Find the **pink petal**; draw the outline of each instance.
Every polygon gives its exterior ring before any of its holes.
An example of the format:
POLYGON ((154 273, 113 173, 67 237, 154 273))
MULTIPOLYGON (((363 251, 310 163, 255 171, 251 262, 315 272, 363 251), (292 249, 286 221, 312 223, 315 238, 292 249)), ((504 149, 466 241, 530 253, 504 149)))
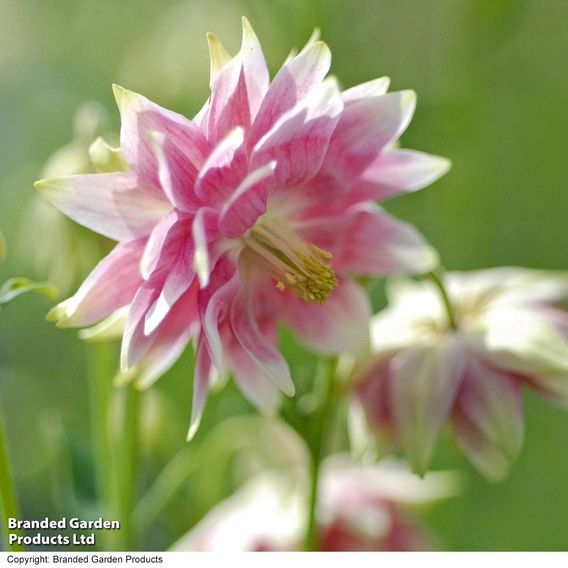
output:
POLYGON ((257 168, 275 159, 277 165, 275 175, 278 188, 289 187, 303 183, 313 177, 319 170, 327 150, 330 138, 338 122, 343 105, 336 82, 331 78, 315 88, 295 106, 277 120, 271 130, 264 135, 254 147, 251 157, 251 168, 257 168))
POLYGON ((399 441, 414 471, 423 475, 427 469, 437 439, 448 418, 461 382, 464 362, 464 353, 458 339, 450 337, 447 342, 439 345, 431 345, 417 346, 404 351, 392 359, 391 401, 396 428, 399 441))
POLYGON ((211 93, 211 101, 209 109, 207 127, 207 138, 213 145, 220 141, 232 130, 239 127, 245 130, 249 129, 251 121, 245 75, 240 58, 233 58, 219 73, 214 82, 211 93))
POLYGON ((369 345, 369 321, 371 314, 371 309, 368 298, 358 285, 347 279, 342 279, 339 284, 322 305, 308 303, 290 293, 284 294, 284 303, 282 311, 282 318, 306 345, 319 352, 327 354, 349 353, 360 355, 366 351, 369 345))
POLYGON ((210 103, 207 113, 207 125, 208 139, 214 143, 221 139, 233 128, 241 127, 247 131, 258 110, 269 85, 269 73, 259 41, 247 19, 243 17, 243 32, 241 50, 234 58, 217 70, 212 81, 210 103))
POLYGON ((327 180, 331 180, 339 186, 345 187, 351 184, 361 172, 367 168, 385 146, 398 139, 408 125, 414 112, 416 97, 414 91, 401 91, 378 96, 363 98, 346 105, 330 142, 320 175, 327 180))
POLYGON ((235 128, 216 146, 202 167, 196 182, 195 192, 200 199, 213 206, 220 206, 232 193, 238 186, 246 175, 247 170, 246 157, 243 146, 244 140, 244 132, 242 128, 235 128))
POLYGON ((334 202, 316 207, 306 213, 309 217, 295 222, 295 228, 305 241, 310 242, 332 253, 334 266, 342 271, 355 274, 380 276, 390 274, 423 273, 433 269, 438 263, 437 253, 412 226, 396 219, 377 206, 370 204, 363 204, 342 210, 341 200, 337 200, 338 206, 334 202))
POLYGON ((498 478, 505 474, 510 464, 518 455, 522 446, 524 430, 520 381, 516 378, 491 368, 475 358, 471 358, 466 367, 463 381, 457 401, 456 433, 464 449, 481 472, 492 478, 498 478))
POLYGON ((211 370, 211 362, 205 342, 202 335, 198 341, 194 371, 193 384, 193 389, 192 410, 190 424, 187 438, 189 442, 195 435, 200 424, 207 397, 209 386, 209 377, 211 370))
POLYGON ((50 319, 60 319, 58 326, 63 327, 69 327, 90 325, 104 318, 119 308, 130 303, 136 291, 143 281, 139 269, 140 258, 146 242, 146 237, 120 243, 99 263, 83 283, 75 295, 55 307, 50 313, 50 319))
MULTIPOLYGON (((174 238, 172 242, 176 245, 174 258, 170 265, 163 268, 167 274, 159 296, 149 309, 145 317, 144 334, 149 335, 158 327, 179 299, 195 280, 196 273, 193 266, 194 250, 194 244, 190 236, 189 223, 178 223, 184 226, 184 238, 174 238)), ((171 248, 171 243, 166 243, 165 248, 171 248)))
POLYGON ((250 132, 249 141, 250 147, 254 146, 273 126, 279 117, 294 106, 308 94, 311 89, 322 82, 329 69, 331 61, 331 55, 329 50, 323 42, 318 41, 310 44, 296 56, 287 61, 276 75, 270 86, 262 103, 250 132))
POLYGON ((236 264, 225 255, 221 257, 212 271, 210 279, 206 288, 201 288, 198 297, 199 308, 202 324, 203 337, 214 365, 219 373, 223 373, 222 354, 222 344, 219 329, 220 321, 226 316, 229 304, 239 285, 239 274, 236 264))
POLYGON ((414 191, 424 188, 437 180, 449 170, 451 163, 448 159, 412 150, 396 149, 389 149, 382 153, 366 167, 349 191, 354 202, 366 200, 381 200, 401 193, 414 191))
POLYGON ((246 177, 223 207, 219 222, 219 229, 227 238, 235 238, 243 234, 255 223, 259 216, 266 212, 267 200, 269 192, 274 186, 274 173, 276 166, 275 161, 254 171, 246 177))
POLYGON ((156 268, 159 262, 164 260, 165 256, 170 261, 175 253, 175 244, 179 238, 183 235, 183 223, 178 223, 187 216, 176 209, 173 209, 159 221, 150 234, 141 261, 141 271, 144 279, 148 279, 150 275, 156 268), (165 247, 166 243, 174 243, 174 250, 170 250, 169 246, 165 247), (173 234, 178 235, 173 239, 173 234))
POLYGON ((167 200, 159 194, 139 185, 138 177, 132 172, 114 172, 110 173, 78 175, 36 182, 35 187, 39 190, 61 211, 78 223, 114 240, 121 240, 148 234, 154 226, 172 208, 167 200))
POLYGON ((148 387, 166 372, 179 358, 190 339, 196 332, 199 327, 197 308, 197 286, 195 285, 181 296, 168 316, 152 335, 150 344, 145 354, 139 362, 141 372, 137 384, 142 388, 148 387))
POLYGON ((190 212, 195 211, 201 204, 199 200, 194 193, 194 186, 197 176, 197 169, 181 152, 172 142, 169 136, 159 132, 147 133, 153 144, 158 166, 158 174, 160 185, 171 203, 177 208, 183 211, 190 212))
POLYGON ((253 299, 249 289, 240 287, 232 302, 230 316, 231 326, 235 336, 247 354, 274 382, 287 395, 292 396, 295 390, 287 363, 272 343, 261 333, 258 322, 253 310, 256 297, 253 299))
POLYGON ((259 408, 268 413, 272 413, 277 407, 281 398, 281 392, 274 382, 259 365, 255 363, 242 347, 230 330, 223 339, 227 361, 231 369, 240 388, 250 401, 259 408))
POLYGON ((390 358, 384 358, 373 362, 365 369, 357 371, 360 377, 356 391, 357 398, 363 407, 369 424, 379 442, 379 447, 390 446, 393 435, 393 421, 390 390, 390 358))
POLYGON ((155 153, 148 132, 157 132, 166 134, 171 142, 178 150, 177 158, 187 160, 187 168, 193 167, 199 169, 203 163, 209 151, 208 144, 198 127, 185 117, 163 108, 140 95, 114 85, 114 92, 121 115, 121 149, 127 162, 143 179, 148 181, 156 187, 159 187, 159 169, 155 153))
POLYGON ((260 43, 250 24, 247 19, 243 17, 242 22, 243 28, 242 43, 240 53, 242 57, 244 74, 246 83, 251 120, 254 119, 257 114, 263 99, 269 87, 269 71, 262 50, 260 43))
POLYGON ((158 297, 163 286, 165 275, 159 274, 142 283, 132 301, 126 322, 122 341, 120 365, 121 372, 125 373, 142 358, 150 346, 151 342, 151 337, 144 334, 144 323, 145 317, 149 309, 158 297))

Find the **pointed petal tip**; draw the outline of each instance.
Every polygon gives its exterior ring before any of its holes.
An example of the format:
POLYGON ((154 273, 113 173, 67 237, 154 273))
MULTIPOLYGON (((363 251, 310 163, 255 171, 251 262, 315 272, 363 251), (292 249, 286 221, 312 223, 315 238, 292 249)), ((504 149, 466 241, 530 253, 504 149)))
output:
POLYGON ((242 26, 243 40, 245 37, 249 37, 251 36, 256 37, 256 35, 250 23, 250 22, 246 16, 242 16, 241 18, 242 26))
POLYGON ((134 97, 140 97, 140 95, 117 84, 113 83, 112 87, 114 96, 119 110, 122 110, 125 105, 128 101, 134 97))
POLYGON ((210 83, 212 83, 215 77, 219 72, 231 59, 231 55, 216 35, 210 32, 209 31, 206 35, 208 44, 210 59, 210 83))
POLYGON ((197 432, 200 425, 201 420, 200 416, 199 418, 195 420, 192 418, 189 429, 185 440, 190 443, 195 436, 197 432))
POLYGON ((411 89, 400 91, 401 95, 401 103, 403 107, 414 110, 415 106, 416 108, 417 95, 415 91, 411 89))
POLYGON ((63 317, 65 309, 59 304, 52 308, 48 311, 45 317, 45 320, 51 322, 57 322, 63 317))
POLYGON ((126 93, 126 89, 125 89, 121 86, 113 82, 112 87, 114 96, 117 103, 120 108, 126 93))

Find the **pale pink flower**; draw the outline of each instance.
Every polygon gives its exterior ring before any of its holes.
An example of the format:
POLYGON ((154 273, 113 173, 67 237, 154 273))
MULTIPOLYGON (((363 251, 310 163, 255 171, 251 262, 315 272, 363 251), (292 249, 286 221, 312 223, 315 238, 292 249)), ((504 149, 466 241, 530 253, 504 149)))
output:
MULTIPOLYGON (((424 480, 412 475, 402 463, 386 460, 379 464, 365 465, 355 463, 346 456, 334 455, 323 461, 317 516, 318 549, 322 551, 399 551, 426 550, 435 546, 423 525, 414 518, 413 509, 453 496, 458 488, 458 479, 448 471, 429 474, 424 480)), ((302 549, 306 529, 309 482, 307 472, 287 472, 265 471, 253 477, 231 497, 217 506, 173 547, 175 551, 296 551, 302 549)))
POLYGON ((415 470, 422 473, 426 470, 438 437, 445 424, 450 422, 459 443, 473 464, 487 477, 497 480, 505 475, 522 447, 524 427, 521 388, 526 385, 561 405, 568 406, 568 314, 558 306, 568 298, 568 276, 544 271, 515 268, 497 268, 475 272, 446 274, 444 280, 455 314, 456 330, 450 327, 447 313, 438 290, 431 281, 414 282, 402 280, 391 282, 388 292, 389 306, 372 319, 371 327, 374 356, 359 366, 357 396, 381 445, 397 443, 402 447, 415 470))
POLYGON ((280 389, 289 395, 295 391, 287 363, 276 347, 276 322, 286 323, 309 347, 324 353, 361 352, 368 342, 369 301, 360 287, 348 277, 418 272, 431 269, 438 259, 435 252, 412 227, 393 218, 372 202, 426 186, 448 170, 448 160, 394 146, 414 112, 415 94, 411 91, 387 93, 388 80, 384 77, 341 92, 334 77, 325 78, 330 67, 330 52, 325 44, 313 37, 299 54, 290 56, 271 82, 260 45, 249 23, 244 19, 241 51, 232 59, 218 40, 210 34, 211 96, 193 121, 162 108, 142 96, 114 86, 122 121, 120 151, 98 144, 91 153, 101 173, 41 181, 36 185, 57 207, 78 222, 120 243, 95 269, 75 295, 58 306, 51 315, 62 326, 88 326, 109 316, 116 323, 118 310, 127 315, 122 344, 122 371, 137 373, 145 385, 151 383, 175 362, 191 337, 197 338, 191 433, 199 422, 213 369, 220 373, 231 371, 243 392, 256 404, 268 410, 278 403, 280 389))

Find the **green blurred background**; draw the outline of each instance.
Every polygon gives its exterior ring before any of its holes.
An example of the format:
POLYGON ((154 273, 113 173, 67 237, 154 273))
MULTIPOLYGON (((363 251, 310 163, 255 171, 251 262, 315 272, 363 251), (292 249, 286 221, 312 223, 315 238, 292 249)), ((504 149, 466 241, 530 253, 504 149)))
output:
MULTIPOLYGON (((72 141, 75 111, 86 101, 99 101, 102 132, 118 132, 119 122, 110 85, 115 81, 185 115, 193 116, 207 96, 209 67, 205 31, 214 31, 234 53, 240 44, 240 15, 248 15, 261 41, 272 72, 276 70, 293 46, 302 46, 314 27, 319 26, 334 55, 332 71, 346 87, 383 75, 392 77, 392 89, 413 88, 418 92, 417 113, 401 144, 452 158, 453 170, 428 190, 389 202, 387 209, 416 224, 439 250, 447 269, 473 269, 498 265, 567 268, 568 162, 563 153, 568 146, 568 7, 565 0, 351 0, 347 1, 267 0, 232 1, 112 0, 0 0, 0 226, 9 246, 9 259, 0 269, 0 282, 15 274, 42 280, 50 275, 45 266, 64 260, 56 276, 65 294, 74 289, 106 246, 84 232, 71 229, 77 242, 71 252, 50 233, 49 224, 30 213, 34 182, 51 153, 72 141)), ((61 331, 43 320, 50 303, 43 298, 29 296, 0 312, 0 394, 24 517, 71 516, 76 510, 96 512, 89 436, 86 347, 72 331, 61 331)), ((452 550, 568 550, 568 414, 526 393, 526 446, 507 481, 493 485, 480 478, 460 455, 448 435, 437 450, 434 467, 462 469, 465 479, 464 494, 424 513, 445 548, 452 550)), ((142 490, 174 453, 183 447, 191 399, 191 355, 189 351, 145 398, 146 407, 139 486, 142 490)), ((232 488, 233 479, 207 475, 204 467, 197 468, 151 529, 139 537, 139 549, 166 548, 232 488)), ((252 412, 249 406, 231 385, 211 398, 196 447, 224 417, 252 412)), ((286 334, 283 343, 302 390, 310 381, 314 361, 286 334)), ((376 304, 381 305, 380 288, 376 286, 376 304)))

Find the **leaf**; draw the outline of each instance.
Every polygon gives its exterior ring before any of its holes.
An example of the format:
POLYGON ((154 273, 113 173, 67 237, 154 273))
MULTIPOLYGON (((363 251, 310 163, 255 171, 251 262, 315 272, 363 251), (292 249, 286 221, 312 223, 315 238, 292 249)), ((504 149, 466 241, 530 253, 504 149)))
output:
POLYGON ((57 299, 59 294, 57 289, 53 284, 46 282, 35 283, 26 278, 17 277, 7 280, 0 288, 0 306, 4 305, 24 294, 31 292, 44 295, 53 300, 57 299))

